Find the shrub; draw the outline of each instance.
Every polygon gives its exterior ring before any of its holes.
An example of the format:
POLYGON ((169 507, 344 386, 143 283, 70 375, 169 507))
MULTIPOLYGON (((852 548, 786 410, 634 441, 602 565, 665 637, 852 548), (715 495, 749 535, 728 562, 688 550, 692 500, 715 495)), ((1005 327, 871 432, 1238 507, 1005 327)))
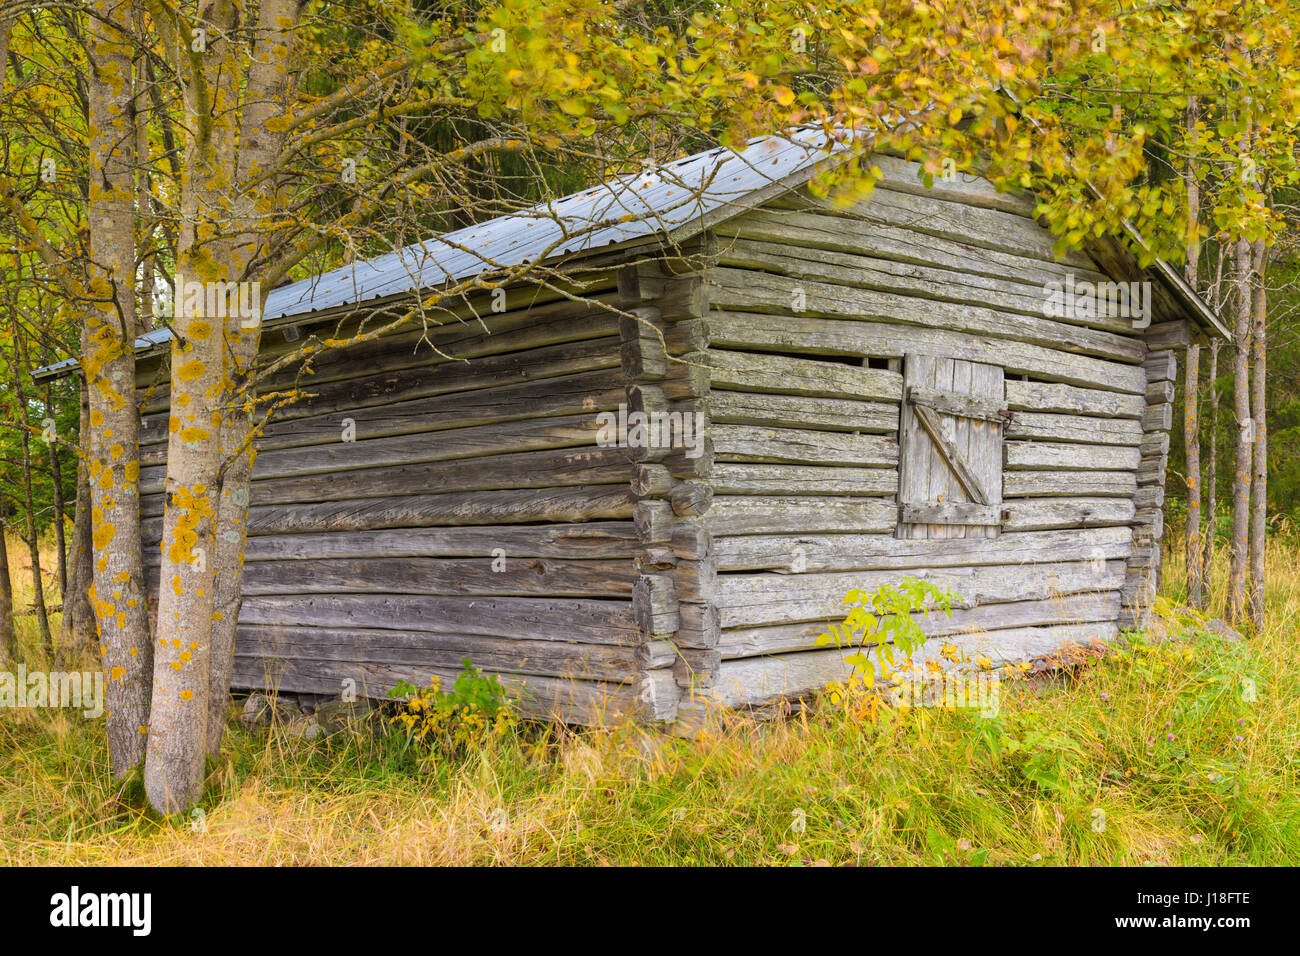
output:
POLYGON ((817 640, 817 644, 860 648, 844 658, 853 670, 848 682, 832 682, 826 689, 832 702, 837 704, 849 698, 859 701, 859 707, 865 707, 864 716, 875 716, 877 700, 872 693, 867 701, 863 696, 874 691, 877 678, 877 667, 870 654, 871 647, 875 645, 877 658, 885 664, 879 678, 887 679, 900 669, 910 667, 912 654, 926 641, 925 633, 912 615, 918 611, 927 617, 932 610, 941 610, 950 617, 953 602, 961 602, 960 595, 914 577, 904 577, 898 586, 884 585, 875 591, 852 590, 844 597, 844 603, 852 606, 842 623, 832 625, 817 640))
POLYGON ((406 682, 400 682, 389 692, 389 697, 403 702, 402 710, 389 718, 389 724, 404 729, 406 744, 418 744, 448 756, 459 756, 515 732, 518 722, 504 688, 495 675, 485 675, 465 657, 462 670, 450 691, 442 691, 440 677, 431 677, 429 687, 418 689, 406 682))

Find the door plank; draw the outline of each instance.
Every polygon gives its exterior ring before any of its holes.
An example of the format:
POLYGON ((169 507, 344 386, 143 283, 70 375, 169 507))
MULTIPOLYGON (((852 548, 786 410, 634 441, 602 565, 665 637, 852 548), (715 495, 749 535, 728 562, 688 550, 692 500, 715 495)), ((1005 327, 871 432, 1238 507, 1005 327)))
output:
MULTIPOLYGON (((915 410, 918 419, 934 443, 940 457, 953 473, 970 499, 979 505, 988 505, 990 501, 988 494, 954 443, 949 441, 942 432, 942 425, 937 414, 925 405, 918 405, 915 410)), ((970 435, 966 420, 959 419, 957 441, 964 439, 968 448, 970 444, 970 435)))

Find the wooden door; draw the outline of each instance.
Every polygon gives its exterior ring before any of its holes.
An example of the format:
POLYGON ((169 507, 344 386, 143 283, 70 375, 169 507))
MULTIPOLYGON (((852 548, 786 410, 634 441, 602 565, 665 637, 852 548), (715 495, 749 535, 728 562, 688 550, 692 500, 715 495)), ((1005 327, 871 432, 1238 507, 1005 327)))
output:
POLYGON ((903 401, 900 424, 899 538, 996 537, 1002 513, 1002 433, 1007 414, 1005 407, 1004 376, 1002 367, 960 360, 912 354, 905 356, 903 401))

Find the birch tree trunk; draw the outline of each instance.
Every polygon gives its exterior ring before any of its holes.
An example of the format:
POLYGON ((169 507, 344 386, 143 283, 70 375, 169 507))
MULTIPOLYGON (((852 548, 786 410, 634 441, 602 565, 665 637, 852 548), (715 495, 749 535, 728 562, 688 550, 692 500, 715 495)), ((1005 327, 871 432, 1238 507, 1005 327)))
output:
POLYGON ((223 232, 236 145, 231 84, 241 74, 231 36, 237 13, 234 3, 219 0, 206 8, 207 41, 197 56, 186 57, 188 24, 179 20, 174 33, 161 23, 164 45, 176 51, 178 69, 184 73, 184 128, 188 131, 181 176, 181 222, 176 259, 176 304, 171 352, 171 415, 168 445, 153 697, 144 787, 152 806, 163 814, 186 810, 202 793, 209 691, 215 531, 220 476, 225 316, 239 303, 225 285, 230 249, 223 232))
POLYGON ((1233 484, 1232 519, 1232 535, 1227 610, 1229 620, 1237 624, 1246 614, 1245 592, 1249 557, 1249 517, 1253 455, 1253 429, 1249 375, 1252 319, 1251 265, 1252 253, 1250 241, 1240 237, 1235 244, 1234 255, 1236 278, 1234 345, 1234 407, 1236 422, 1236 467, 1233 484))
POLYGON ((1206 514, 1204 544, 1202 554, 1201 571, 1205 600, 1208 607, 1211 589, 1213 565, 1217 540, 1218 437, 1219 415, 1219 397, 1217 387, 1221 341, 1216 337, 1210 345, 1209 376, 1210 418, 1208 433, 1208 459, 1206 481, 1206 514))
MULTIPOLYGON (((1192 340, 1187 347, 1184 392, 1185 413, 1184 424, 1184 444, 1186 468, 1187 502, 1185 555, 1187 598, 1189 605, 1199 608, 1204 606, 1202 570, 1201 499, 1201 482, 1199 397, 1200 344, 1192 340)), ((1194 290, 1198 282, 1200 193, 1194 165, 1189 157, 1184 174, 1187 192, 1189 240, 1185 275, 1194 290)), ((1195 140, 1197 112, 1196 97, 1191 97, 1187 111, 1187 127, 1189 139, 1195 140)))
POLYGON ((88 419, 89 415, 87 391, 83 380, 79 388, 79 449, 72 538, 69 544, 68 584, 65 594, 60 639, 56 660, 61 667, 80 663, 94 644, 95 632, 94 615, 89 596, 93 573, 91 530, 91 491, 87 473, 87 461, 84 452, 89 446, 88 419))
POLYGON ((1251 486, 1249 595, 1251 621, 1257 631, 1263 628, 1264 620, 1266 579, 1265 554, 1267 519, 1267 429, 1266 412, 1267 326, 1267 290, 1265 284, 1267 252, 1263 239, 1253 244, 1254 278, 1252 313, 1252 348, 1253 370, 1251 400, 1252 418, 1254 422, 1253 467, 1251 486))
POLYGON ((90 414, 89 475, 93 509, 92 538, 96 553, 91 597, 99 630, 106 680, 106 720, 113 776, 121 778, 139 764, 146 750, 150 692, 148 681, 153 651, 143 577, 139 512, 139 419, 134 392, 135 372, 134 339, 138 335, 135 293, 133 178, 134 134, 130 121, 132 48, 122 27, 132 19, 129 3, 97 0, 88 19, 89 48, 90 167, 95 171, 90 182, 88 220, 90 239, 89 292, 82 364, 87 383, 90 414))
MULTIPOLYGON (((65 532, 66 508, 62 483, 62 460, 59 450, 60 437, 56 433, 51 435, 47 443, 47 448, 52 485, 54 512, 54 526, 56 549, 57 573, 56 577, 59 589, 60 601, 64 605, 66 614, 68 578, 65 532)), ((46 384, 43 397, 48 422, 52 423, 56 420, 50 385, 46 384)))
POLYGON ((36 523, 31 440, 33 422, 24 381, 30 367, 27 357, 25 330, 20 326, 16 298, 16 288, 10 285, 12 294, 8 303, 12 354, 6 352, 17 411, 16 416, 21 456, 20 469, 24 529, 23 540, 27 546, 33 595, 33 610, 36 617, 43 655, 48 663, 53 660, 54 652, 52 636, 45 597, 38 531, 36 523))
POLYGON ((1185 545, 1187 600, 1190 606, 1199 608, 1204 605, 1202 570, 1203 539, 1201 533, 1201 487, 1199 413, 1199 380, 1200 344, 1191 343, 1187 349, 1184 389, 1185 394, 1184 445, 1186 464, 1187 505, 1185 545))
POLYGON ((4 513, 4 502, 0 498, 0 650, 4 655, 4 660, 15 663, 18 658, 17 636, 14 618, 13 601, 7 542, 7 526, 4 513))
MULTIPOLYGON (((17 661, 18 652, 13 607, 12 587, 7 548, 7 525, 5 519, 4 501, 0 497, 0 651, 9 662, 17 661)), ((9 16, 0 15, 0 95, 4 92, 7 68, 7 56, 13 21, 9 16)))
MULTIPOLYGON (((242 581, 250 482, 255 452, 252 445, 254 397, 250 390, 250 377, 260 345, 260 315, 255 322, 227 323, 226 379, 230 397, 222 430, 223 469, 217 519, 216 566, 206 745, 208 754, 219 754, 228 707, 237 622, 242 601, 242 581)), ((263 257, 266 242, 261 225, 282 207, 276 176, 263 177, 263 172, 273 170, 284 145, 283 121, 288 114, 289 62, 299 10, 296 0, 265 0, 259 11, 257 39, 251 52, 239 158, 239 177, 258 183, 237 198, 235 205, 237 236, 230 264, 236 276, 262 284, 261 277, 248 274, 251 264, 263 257)))
POLYGON ((226 290, 223 315, 187 313, 175 321, 180 335, 172 344, 172 408, 186 410, 173 418, 168 447, 167 496, 163 525, 162 587, 158 613, 159 651, 155 661, 154 708, 144 786, 153 805, 164 813, 183 809, 201 796, 204 756, 219 749, 224 722, 242 583, 242 562, 252 460, 251 439, 252 401, 247 385, 260 340, 260 314, 250 319, 237 310, 242 284, 261 286, 252 264, 264 260, 265 225, 278 202, 274 171, 284 139, 289 50, 299 10, 296 0, 268 0, 260 5, 251 53, 226 39, 244 11, 242 3, 218 0, 206 9, 209 43, 202 56, 176 63, 188 73, 185 85, 187 143, 181 202, 185 221, 177 251, 178 275, 226 290), (255 185, 242 190, 241 179, 255 185))

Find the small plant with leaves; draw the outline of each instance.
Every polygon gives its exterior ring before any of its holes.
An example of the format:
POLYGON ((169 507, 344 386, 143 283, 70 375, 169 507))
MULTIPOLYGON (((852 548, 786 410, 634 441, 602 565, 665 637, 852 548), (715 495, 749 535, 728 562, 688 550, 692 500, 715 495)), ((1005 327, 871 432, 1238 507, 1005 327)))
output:
POLYGON ((926 640, 924 631, 913 615, 919 613, 924 617, 937 610, 950 617, 953 604, 961 602, 961 595, 914 577, 906 577, 897 585, 884 585, 873 592, 856 589, 845 595, 844 603, 852 606, 842 622, 831 625, 817 640, 818 646, 834 645, 841 648, 856 648, 844 660, 852 667, 852 674, 846 682, 834 681, 826 689, 833 703, 839 704, 851 698, 855 700, 855 714, 874 720, 879 702, 873 693, 877 677, 886 680, 900 669, 911 666, 911 656, 926 640), (879 676, 871 654, 872 647, 883 665, 879 676))
POLYGON ((431 677, 429 686, 419 689, 406 682, 400 682, 389 692, 389 697, 404 702, 402 710, 389 718, 390 725, 404 729, 407 743, 415 743, 450 756, 459 755, 483 747, 514 732, 519 724, 505 690, 495 675, 485 675, 465 657, 462 670, 450 691, 443 691, 439 676, 431 677))

